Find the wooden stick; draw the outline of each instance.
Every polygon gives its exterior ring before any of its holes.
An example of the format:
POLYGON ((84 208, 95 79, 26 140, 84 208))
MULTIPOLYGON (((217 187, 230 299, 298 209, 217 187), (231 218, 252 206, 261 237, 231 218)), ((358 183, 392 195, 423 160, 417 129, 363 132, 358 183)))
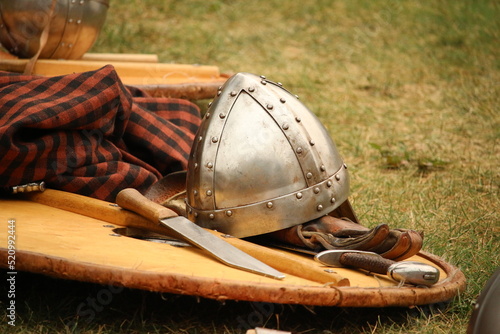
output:
MULTIPOLYGON (((113 63, 122 82, 126 85, 134 86, 144 91, 154 97, 163 97, 180 98, 192 100, 209 99, 214 97, 218 89, 227 79, 229 75, 219 73, 218 66, 204 66, 180 64, 162 64, 150 62, 149 63, 126 61, 118 61, 113 63)), ((37 60, 32 74, 50 76, 63 75, 94 70, 106 65, 105 61, 67 60, 37 60)), ((29 60, 25 59, 0 58, 0 71, 4 71, 20 73, 24 72, 29 60)))
POLYGON ((113 63, 114 62, 131 62, 152 63, 158 63, 160 58, 155 54, 127 54, 105 53, 87 53, 82 56, 81 60, 90 61, 104 61, 113 63))
MULTIPOLYGON (((106 61, 68 60, 59 60, 41 59, 36 62, 33 73, 40 75, 53 76, 90 71, 98 69, 110 63, 114 66, 118 74, 123 77, 160 78, 162 79, 183 80, 185 81, 190 78, 199 80, 204 78, 207 79, 219 78, 220 74, 218 66, 179 64, 153 63, 121 62, 121 61, 115 63, 106 61)), ((0 59, 0 70, 15 72, 23 72, 26 65, 29 61, 28 59, 0 59)))
MULTIPOLYGON (((122 209, 115 204, 80 195, 54 190, 48 189, 43 192, 22 194, 21 196, 35 202, 108 222, 116 225, 139 228, 166 235, 168 235, 168 230, 159 225, 154 226, 150 221, 130 211, 122 209)), ((227 242, 279 271, 309 280, 334 286, 349 286, 349 280, 333 272, 327 272, 320 266, 315 264, 313 265, 298 255, 275 250, 248 242, 234 237, 226 237, 217 231, 207 230, 221 238, 227 242)))

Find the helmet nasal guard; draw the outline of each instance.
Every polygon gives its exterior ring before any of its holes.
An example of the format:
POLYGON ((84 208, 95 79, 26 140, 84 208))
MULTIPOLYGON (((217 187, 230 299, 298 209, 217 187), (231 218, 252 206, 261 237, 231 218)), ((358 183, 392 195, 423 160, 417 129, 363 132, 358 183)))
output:
POLYGON ((322 216, 332 211, 347 199, 349 190, 348 170, 327 131, 318 118, 280 84, 252 74, 238 73, 230 78, 220 89, 205 115, 192 148, 188 165, 187 186, 187 217, 198 225, 238 237, 244 237, 267 233, 297 225, 322 216))

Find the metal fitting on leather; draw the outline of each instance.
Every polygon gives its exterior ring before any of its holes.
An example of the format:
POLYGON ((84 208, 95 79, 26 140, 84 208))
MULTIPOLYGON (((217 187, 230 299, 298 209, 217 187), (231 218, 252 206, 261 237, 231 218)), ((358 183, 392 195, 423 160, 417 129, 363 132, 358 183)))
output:
POLYGON ((326 129, 316 116, 280 84, 249 73, 238 73, 230 78, 220 89, 204 117, 192 149, 188 165, 187 188, 187 210, 188 218, 201 226, 220 231, 238 237, 244 237, 266 233, 290 227, 322 216, 332 211, 347 199, 349 188, 349 179, 347 169, 326 129))
POLYGON ((38 53, 41 43, 41 34, 49 24, 48 37, 38 58, 67 59, 78 59, 92 47, 104 23, 109 5, 109 0, 56 0, 55 8, 52 13, 52 0, 0 0, 0 43, 11 53, 21 58, 30 58, 38 53))

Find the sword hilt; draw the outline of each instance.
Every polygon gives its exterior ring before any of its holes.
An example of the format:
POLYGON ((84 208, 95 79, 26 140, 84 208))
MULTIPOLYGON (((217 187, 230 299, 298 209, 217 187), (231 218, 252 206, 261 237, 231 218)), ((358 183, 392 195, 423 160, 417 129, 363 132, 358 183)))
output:
POLYGON ((20 193, 37 192, 43 192, 45 189, 45 183, 46 182, 43 181, 39 182, 34 182, 22 185, 15 186, 11 187, 11 193, 14 194, 20 193))

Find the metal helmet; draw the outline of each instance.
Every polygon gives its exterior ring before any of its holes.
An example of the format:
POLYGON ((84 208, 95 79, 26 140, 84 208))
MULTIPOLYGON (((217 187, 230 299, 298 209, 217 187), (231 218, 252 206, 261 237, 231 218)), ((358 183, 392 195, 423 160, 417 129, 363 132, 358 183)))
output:
POLYGON ((199 225, 238 237, 244 237, 271 232, 303 223, 331 212, 348 198, 349 182, 347 169, 327 131, 318 118, 280 84, 252 74, 238 73, 230 78, 219 90, 206 113, 193 145, 188 163, 187 186, 187 214, 189 219, 199 225))
POLYGON ((30 58, 36 55, 41 45, 40 39, 46 26, 48 30, 47 40, 41 51, 39 58, 66 59, 78 59, 92 47, 104 23, 109 5, 109 0, 56 0, 55 7, 52 7, 52 0, 0 0, 0 43, 11 53, 21 58, 30 58))

